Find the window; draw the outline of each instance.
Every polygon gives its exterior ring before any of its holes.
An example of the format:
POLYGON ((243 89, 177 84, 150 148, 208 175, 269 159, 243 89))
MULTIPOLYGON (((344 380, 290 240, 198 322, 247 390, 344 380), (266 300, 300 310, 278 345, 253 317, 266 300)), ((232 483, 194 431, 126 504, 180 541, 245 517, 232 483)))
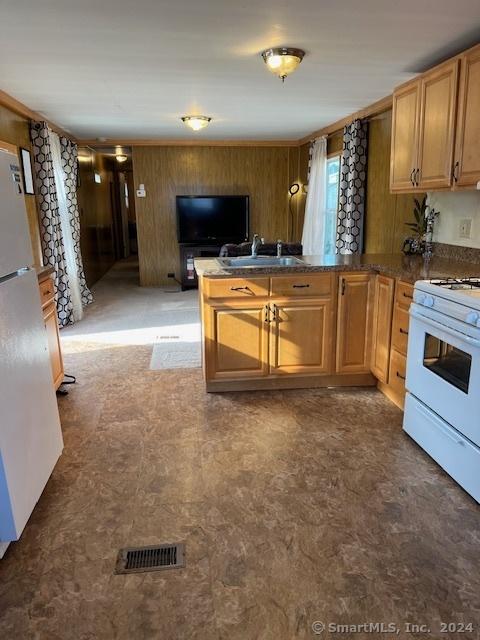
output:
POLYGON ((339 188, 340 166, 340 155, 327 157, 327 163, 326 178, 327 182, 326 189, 325 228, 324 254, 335 254, 337 218, 338 206, 339 188))

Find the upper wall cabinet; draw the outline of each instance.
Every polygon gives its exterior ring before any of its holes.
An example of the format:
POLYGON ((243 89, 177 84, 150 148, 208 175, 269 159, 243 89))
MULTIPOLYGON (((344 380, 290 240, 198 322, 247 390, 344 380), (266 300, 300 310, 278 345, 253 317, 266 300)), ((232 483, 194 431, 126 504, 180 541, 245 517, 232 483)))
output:
POLYGON ((395 192, 418 191, 449 188, 452 183, 452 169, 455 135, 455 123, 458 77, 458 59, 454 59, 438 67, 396 90, 393 97, 392 145, 391 152, 391 190, 395 192))
POLYGON ((390 177, 392 191, 410 191, 414 186, 414 177, 417 164, 418 132, 420 92, 420 81, 414 81, 398 89, 393 96, 392 135, 391 166, 390 177))
POLYGON ((480 45, 461 55, 461 67, 455 157, 453 173, 455 187, 475 187, 480 179, 480 55, 480 45))
POLYGON ((416 172, 414 180, 417 188, 424 191, 448 187, 452 184, 452 170, 455 133, 455 124, 458 78, 458 60, 440 66, 435 70, 424 75, 421 80, 420 91, 420 110, 418 156, 416 172))

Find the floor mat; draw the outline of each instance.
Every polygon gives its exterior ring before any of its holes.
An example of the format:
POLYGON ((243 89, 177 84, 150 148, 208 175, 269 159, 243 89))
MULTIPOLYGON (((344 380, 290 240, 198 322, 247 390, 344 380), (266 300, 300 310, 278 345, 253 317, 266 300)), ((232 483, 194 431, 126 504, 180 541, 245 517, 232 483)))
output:
POLYGON ((153 347, 150 365, 150 370, 186 368, 197 368, 201 366, 201 345, 200 341, 180 341, 174 336, 169 337, 159 338, 153 347))

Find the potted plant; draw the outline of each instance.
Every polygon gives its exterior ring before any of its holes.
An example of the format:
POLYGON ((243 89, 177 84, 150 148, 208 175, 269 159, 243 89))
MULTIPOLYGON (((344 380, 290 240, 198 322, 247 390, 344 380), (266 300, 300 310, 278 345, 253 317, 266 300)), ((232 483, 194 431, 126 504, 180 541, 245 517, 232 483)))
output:
POLYGON ((412 234, 405 239, 402 250, 405 255, 427 255, 431 254, 431 246, 434 220, 439 213, 427 205, 427 196, 425 195, 421 202, 415 198, 414 201, 415 204, 413 213, 416 222, 406 222, 405 225, 410 228, 412 234))

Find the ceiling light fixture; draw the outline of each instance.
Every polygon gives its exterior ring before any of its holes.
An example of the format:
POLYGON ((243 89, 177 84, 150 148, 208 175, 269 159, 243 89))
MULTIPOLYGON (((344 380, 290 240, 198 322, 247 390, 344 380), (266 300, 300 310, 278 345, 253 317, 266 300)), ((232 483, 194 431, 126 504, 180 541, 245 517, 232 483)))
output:
POLYGON ((116 157, 116 161, 120 163, 126 162, 128 159, 128 155, 118 154, 114 157, 116 157))
POLYGON ((303 59, 305 52, 301 49, 286 47, 276 47, 265 50, 261 54, 269 70, 284 81, 286 76, 292 73, 296 69, 303 59))
POLYGON ((212 119, 213 118, 201 115, 196 116, 190 115, 192 116, 184 116, 181 118, 182 122, 195 131, 198 131, 204 128, 211 122, 212 119))

